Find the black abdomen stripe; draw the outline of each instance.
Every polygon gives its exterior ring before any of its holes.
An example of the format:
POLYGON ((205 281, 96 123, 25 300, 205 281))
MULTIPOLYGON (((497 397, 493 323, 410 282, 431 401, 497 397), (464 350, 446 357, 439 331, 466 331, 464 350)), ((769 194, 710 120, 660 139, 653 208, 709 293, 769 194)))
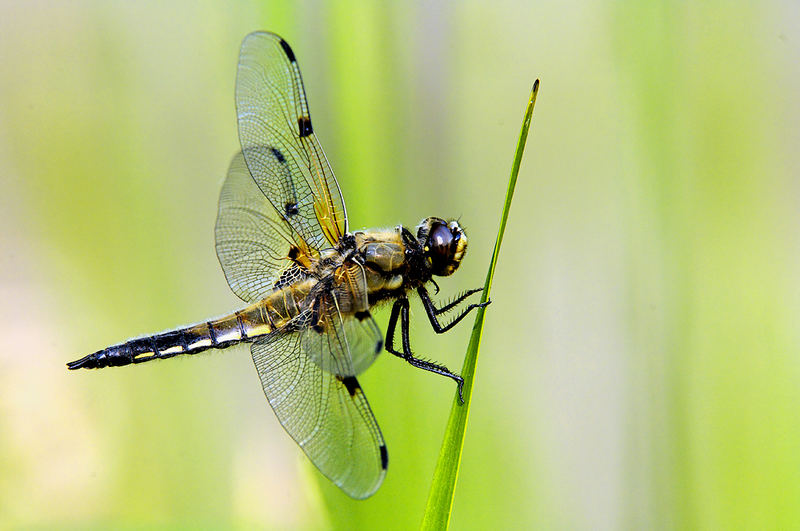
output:
MULTIPOLYGON (((193 354, 213 348, 224 348, 243 341, 251 341, 259 337, 269 334, 294 316, 296 309, 287 316, 279 315, 267 301, 262 301, 237 312, 215 320, 150 336, 133 339, 121 344, 112 346, 67 364, 69 369, 88 368, 100 368, 140 363, 156 359, 168 358, 183 354, 193 354)), ((278 290, 275 294, 275 300, 283 300, 286 295, 293 301, 292 295, 278 290)))
POLYGON ((68 368, 72 369, 85 368, 103 368, 111 366, 121 366, 145 362, 156 359, 164 359, 183 354, 194 354, 213 348, 222 348, 232 344, 237 341, 228 341, 224 344, 217 339, 219 331, 215 327, 213 323, 203 323, 190 327, 171 331, 156 335, 130 340, 122 344, 116 345, 94 353, 81 359, 68 363, 68 368))

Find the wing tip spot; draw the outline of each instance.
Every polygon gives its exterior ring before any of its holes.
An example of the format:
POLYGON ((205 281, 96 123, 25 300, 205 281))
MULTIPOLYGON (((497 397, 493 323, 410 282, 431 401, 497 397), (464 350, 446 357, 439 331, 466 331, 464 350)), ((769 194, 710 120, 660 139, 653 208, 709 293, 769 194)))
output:
POLYGON ((289 45, 285 40, 281 38, 279 42, 284 52, 287 56, 288 59, 292 62, 296 62, 296 59, 293 51, 289 45))
POLYGON ((354 376, 347 376, 345 377, 338 377, 347 390, 352 398, 360 388, 360 385, 357 380, 354 376))
POLYGON ((381 466, 383 470, 387 470, 388 468, 388 452, 387 448, 385 444, 382 444, 380 447, 381 466))

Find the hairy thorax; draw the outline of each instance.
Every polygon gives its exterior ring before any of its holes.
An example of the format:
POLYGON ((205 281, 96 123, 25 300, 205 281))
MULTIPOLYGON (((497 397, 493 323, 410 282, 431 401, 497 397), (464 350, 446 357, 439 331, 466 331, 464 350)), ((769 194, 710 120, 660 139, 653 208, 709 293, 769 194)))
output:
POLYGON ((371 305, 379 301, 396 296, 410 288, 408 284, 408 269, 407 249, 403 239, 401 226, 393 229, 363 231, 354 233, 357 252, 363 261, 368 296, 371 305))

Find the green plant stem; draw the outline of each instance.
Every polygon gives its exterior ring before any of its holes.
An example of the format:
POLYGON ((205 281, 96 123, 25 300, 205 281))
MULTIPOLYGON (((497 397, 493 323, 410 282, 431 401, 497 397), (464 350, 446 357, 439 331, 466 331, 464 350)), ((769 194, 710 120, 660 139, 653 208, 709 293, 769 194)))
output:
MULTIPOLYGON (((447 529, 449 525, 456 483, 459 471, 466 426, 469 414, 474 376, 484 323, 485 308, 478 308, 462 370, 464 404, 460 404, 457 395, 454 400, 434 475, 422 524, 423 530, 447 529)), ((538 92, 539 80, 534 83, 530 96, 516 149, 497 237, 482 294, 481 303, 488 300, 497 261, 506 226, 511 203, 538 92)))

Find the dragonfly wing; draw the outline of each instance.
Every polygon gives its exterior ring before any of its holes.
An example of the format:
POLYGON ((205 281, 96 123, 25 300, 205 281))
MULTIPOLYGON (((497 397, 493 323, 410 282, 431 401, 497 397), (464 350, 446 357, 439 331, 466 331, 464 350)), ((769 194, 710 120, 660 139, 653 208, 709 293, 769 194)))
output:
POLYGON ((355 263, 347 262, 334 273, 335 282, 332 288, 315 299, 314 313, 316 318, 316 329, 325 333, 308 333, 303 336, 303 349, 328 370, 342 377, 359 375, 371 365, 383 349, 383 338, 380 329, 368 310, 366 294, 366 283, 362 266, 355 263))
POLYGON ((277 211, 313 248, 320 249, 335 245, 347 229, 347 218, 343 198, 333 173, 313 130, 302 79, 296 58, 288 44, 280 36, 265 32, 257 32, 246 36, 241 47, 236 86, 236 99, 240 142, 248 168, 259 188, 277 211))
MULTIPOLYGON (((383 437, 362 389, 354 376, 341 376, 336 373, 332 356, 322 351, 309 353, 306 348, 319 343, 305 340, 308 335, 320 336, 329 344, 341 341, 340 336, 315 331, 309 326, 312 316, 309 312, 301 317, 308 322, 299 325, 295 319, 294 326, 304 326, 299 332, 278 332, 252 344, 252 354, 265 394, 282 425, 321 472, 351 497, 361 499, 368 497, 376 491, 382 482, 388 465, 388 455, 383 437)), ((346 345, 339 344, 336 349, 342 350, 346 345)))
POLYGON ((277 284, 281 285, 302 279, 308 274, 303 264, 309 265, 317 254, 305 241, 279 214, 259 189, 248 170, 243 154, 239 153, 233 159, 220 195, 218 215, 215 229, 216 251, 229 285, 237 296, 248 302, 255 302, 265 297, 277 284))
MULTIPOLYGON (((231 287, 245 300, 259 300, 276 287, 286 286, 312 272, 321 250, 336 246, 347 230, 346 211, 339 187, 313 130, 299 67, 290 46, 275 34, 260 32, 248 35, 242 43, 236 86, 236 97, 241 153, 234 159, 221 198, 217 229, 217 251, 231 287)), ((339 277, 320 279, 320 289, 302 300, 302 311, 283 328, 252 343, 252 354, 265 393, 281 423, 321 472, 354 498, 366 498, 375 492, 385 477, 388 460, 384 439, 356 376, 370 365, 382 349, 382 335, 367 309, 366 287, 363 270, 348 266, 339 269, 339 277)))

